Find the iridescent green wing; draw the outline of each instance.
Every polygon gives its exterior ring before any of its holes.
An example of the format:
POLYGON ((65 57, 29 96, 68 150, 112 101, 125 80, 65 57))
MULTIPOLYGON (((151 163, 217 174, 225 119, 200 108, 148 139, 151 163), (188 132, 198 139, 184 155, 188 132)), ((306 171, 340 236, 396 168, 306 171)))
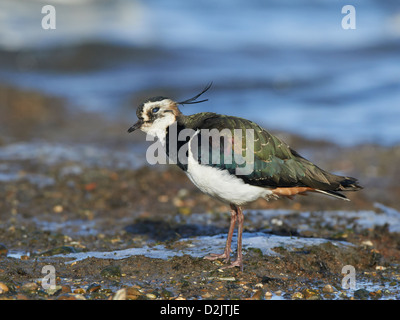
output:
POLYGON ((329 177, 334 176, 324 171, 302 157, 281 140, 256 124, 248 120, 236 117, 224 116, 212 114, 208 117, 204 114, 196 114, 199 119, 195 119, 191 122, 202 128, 196 141, 198 149, 197 159, 200 163, 221 169, 227 170, 241 178, 247 183, 258 186, 271 187, 283 187, 306 186, 314 188, 329 189, 333 190, 338 187, 337 183, 332 184, 329 177), (219 140, 214 134, 210 134, 213 130, 220 133, 219 140), (208 129, 209 135, 205 134, 208 129))

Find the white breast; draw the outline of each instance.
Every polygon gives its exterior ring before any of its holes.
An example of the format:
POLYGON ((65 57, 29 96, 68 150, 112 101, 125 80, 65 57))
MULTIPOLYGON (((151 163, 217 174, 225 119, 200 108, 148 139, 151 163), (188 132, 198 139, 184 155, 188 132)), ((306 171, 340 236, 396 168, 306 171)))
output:
POLYGON ((189 178, 201 191, 226 203, 232 203, 236 205, 242 205, 256 200, 261 197, 267 200, 274 196, 270 189, 250 185, 243 182, 243 180, 231 174, 226 170, 221 170, 217 168, 205 165, 201 165, 193 156, 189 142, 188 167, 186 174, 189 178))

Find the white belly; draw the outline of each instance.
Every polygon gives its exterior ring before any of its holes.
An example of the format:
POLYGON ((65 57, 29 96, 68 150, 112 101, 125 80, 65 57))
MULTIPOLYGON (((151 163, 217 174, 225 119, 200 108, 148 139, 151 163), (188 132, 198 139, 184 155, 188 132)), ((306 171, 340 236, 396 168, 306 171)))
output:
POLYGON ((197 160, 194 159, 190 150, 189 149, 188 168, 186 173, 189 178, 201 191, 226 203, 232 203, 236 205, 243 205, 256 200, 261 197, 267 200, 272 197, 275 197, 270 189, 250 185, 243 182, 243 180, 231 174, 227 171, 218 169, 214 167, 199 164, 197 160))

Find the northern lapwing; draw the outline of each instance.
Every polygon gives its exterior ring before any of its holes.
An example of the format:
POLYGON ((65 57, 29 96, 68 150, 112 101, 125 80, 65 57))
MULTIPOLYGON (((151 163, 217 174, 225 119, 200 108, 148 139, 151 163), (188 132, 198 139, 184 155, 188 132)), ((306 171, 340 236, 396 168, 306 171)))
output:
POLYGON ((204 90, 192 98, 179 102, 161 96, 148 99, 137 108, 138 121, 128 129, 129 133, 138 129, 158 139, 169 157, 175 156, 175 162, 201 191, 230 205, 231 211, 231 220, 225 248, 223 254, 210 254, 204 258, 209 260, 222 259, 227 263, 230 259, 232 238, 236 222, 238 223, 237 250, 237 258, 228 267, 239 267, 243 270, 242 243, 243 219, 242 206, 261 198, 268 200, 313 192, 345 200, 349 199, 340 191, 355 191, 362 188, 355 178, 336 175, 325 171, 303 157, 280 139, 253 122, 242 118, 207 112, 188 115, 183 115, 178 106, 203 102, 208 100, 196 100, 211 87, 210 83, 204 90), (202 132, 216 130, 221 135, 216 139, 210 135, 203 137, 202 132), (176 157, 182 147, 185 152, 179 153, 185 155, 186 159, 176 157), (184 139, 178 137, 185 129, 188 133, 184 139), (250 165, 251 170, 238 171, 250 165), (248 131, 252 139, 247 140, 248 131), (251 157, 245 157, 250 153, 251 157))

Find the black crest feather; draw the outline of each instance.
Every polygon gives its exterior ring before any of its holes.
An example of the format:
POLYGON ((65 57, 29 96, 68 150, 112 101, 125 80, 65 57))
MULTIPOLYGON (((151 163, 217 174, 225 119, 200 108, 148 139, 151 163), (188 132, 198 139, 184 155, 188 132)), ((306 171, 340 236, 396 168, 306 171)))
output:
POLYGON ((201 101, 196 101, 199 97, 207 91, 209 90, 212 85, 212 82, 210 82, 200 93, 193 97, 184 101, 178 102, 176 103, 181 105, 190 104, 194 104, 201 103, 207 101, 208 101, 208 99, 200 100, 201 101))

